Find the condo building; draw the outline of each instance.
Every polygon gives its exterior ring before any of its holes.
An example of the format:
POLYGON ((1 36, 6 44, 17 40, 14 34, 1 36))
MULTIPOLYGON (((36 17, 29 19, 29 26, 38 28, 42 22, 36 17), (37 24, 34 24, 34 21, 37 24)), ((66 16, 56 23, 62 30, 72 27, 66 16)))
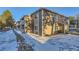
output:
POLYGON ((20 28, 26 32, 36 34, 42 36, 48 36, 60 33, 68 33, 69 29, 69 22, 68 17, 65 16, 52 11, 44 8, 42 8, 38 10, 29 15, 26 15, 22 17, 20 21, 21 25, 20 28))

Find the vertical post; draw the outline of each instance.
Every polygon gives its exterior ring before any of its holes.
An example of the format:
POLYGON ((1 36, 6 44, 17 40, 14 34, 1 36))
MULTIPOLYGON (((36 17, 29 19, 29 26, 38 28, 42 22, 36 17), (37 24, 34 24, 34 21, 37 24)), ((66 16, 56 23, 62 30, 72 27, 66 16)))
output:
POLYGON ((38 33, 37 34, 39 35, 39 10, 37 13, 37 31, 38 33))
POLYGON ((43 31, 43 9, 42 11, 42 15, 41 13, 42 19, 42 36, 44 36, 43 31))

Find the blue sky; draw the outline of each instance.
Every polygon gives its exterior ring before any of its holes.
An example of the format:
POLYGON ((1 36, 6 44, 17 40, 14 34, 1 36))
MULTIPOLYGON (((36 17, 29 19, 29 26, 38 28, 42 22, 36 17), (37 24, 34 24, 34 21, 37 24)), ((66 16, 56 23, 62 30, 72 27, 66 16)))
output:
MULTIPOLYGON (((39 7, 0 7, 0 15, 4 12, 2 11, 9 10, 10 10, 12 14, 14 19, 16 20, 20 20, 20 18, 24 15, 28 15, 35 11, 39 9, 39 7)), ((79 8, 77 7, 45 7, 50 10, 51 10, 60 14, 64 14, 66 16, 74 16, 78 14, 79 14, 79 8)))

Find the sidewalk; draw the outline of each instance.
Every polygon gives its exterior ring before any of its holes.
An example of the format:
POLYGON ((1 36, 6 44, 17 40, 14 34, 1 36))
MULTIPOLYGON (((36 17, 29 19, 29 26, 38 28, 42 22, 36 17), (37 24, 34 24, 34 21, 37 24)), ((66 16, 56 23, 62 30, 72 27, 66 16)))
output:
POLYGON ((79 32, 69 32, 69 34, 79 35, 79 32))
POLYGON ((48 38, 50 37, 45 37, 34 34, 26 33, 37 41, 43 44, 50 39, 48 38))

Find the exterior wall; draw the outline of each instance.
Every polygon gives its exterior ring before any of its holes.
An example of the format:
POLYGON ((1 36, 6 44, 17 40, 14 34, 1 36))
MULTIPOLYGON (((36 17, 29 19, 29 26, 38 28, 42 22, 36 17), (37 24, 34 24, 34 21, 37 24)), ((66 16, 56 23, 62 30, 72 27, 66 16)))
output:
POLYGON ((68 32, 69 27, 67 26, 69 25, 67 21, 69 21, 65 18, 68 18, 64 16, 56 13, 54 12, 52 12, 48 10, 44 9, 41 9, 31 14, 30 17, 26 16, 28 17, 24 17, 24 19, 25 21, 23 22, 27 22, 22 24, 26 25, 26 32, 31 32, 35 34, 37 34, 43 36, 48 35, 52 35, 58 33, 64 33, 68 32), (28 24, 29 24, 29 25, 28 26, 28 24), (29 28, 29 29, 28 30, 28 28, 29 28), (31 31, 28 31, 29 30, 31 31))
MULTIPOLYGON (((48 35, 52 35, 58 33, 64 33, 68 31, 68 24, 65 24, 65 19, 66 17, 62 15, 55 13, 51 12, 47 10, 42 9, 42 10, 35 13, 36 16, 36 14, 40 16, 38 18, 37 16, 38 22, 36 23, 39 23, 35 25, 37 25, 40 30, 37 30, 38 34, 43 36, 48 35), (38 26, 38 25, 39 25, 40 26, 38 26)), ((35 23, 34 22, 34 24, 35 24, 35 23)), ((34 28, 34 30, 35 30, 35 29, 34 28)))
POLYGON ((33 22, 32 25, 33 33, 40 35, 42 35, 42 11, 41 10, 31 15, 32 21, 33 22))
POLYGON ((24 17, 25 23, 25 31, 29 33, 33 32, 32 31, 32 25, 31 27, 32 23, 31 25, 32 21, 30 16, 26 16, 24 17))
POLYGON ((69 24, 70 26, 69 21, 67 18, 64 25, 64 33, 68 33, 69 31, 69 24))
POLYGON ((25 23, 26 25, 25 20, 21 20, 20 23, 20 30, 23 32, 25 32, 25 23))
POLYGON ((43 31, 42 29, 43 33, 43 37, 45 35, 51 35, 53 31, 53 19, 52 15, 54 15, 52 13, 46 10, 43 10, 43 31))
POLYGON ((39 34, 39 12, 35 14, 34 25, 34 32, 35 34, 39 34))
POLYGON ((20 29, 22 32, 26 32, 31 33, 32 29, 31 24, 31 20, 30 16, 29 16, 25 15, 27 16, 22 17, 20 21, 20 29))

